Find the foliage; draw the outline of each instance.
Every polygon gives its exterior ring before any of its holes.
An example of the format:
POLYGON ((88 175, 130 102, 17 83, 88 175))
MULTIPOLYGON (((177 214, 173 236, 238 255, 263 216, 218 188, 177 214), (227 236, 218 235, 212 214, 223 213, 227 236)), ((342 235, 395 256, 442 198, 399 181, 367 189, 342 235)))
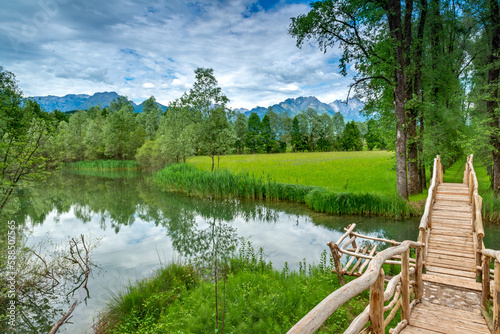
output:
POLYGON ((345 150, 350 151, 361 151, 363 146, 363 140, 360 132, 355 122, 352 121, 347 123, 344 131, 343 138, 343 145, 345 150))
POLYGON ((47 146, 55 130, 57 120, 54 116, 44 112, 36 102, 31 100, 24 100, 12 73, 5 71, 0 66, 0 212, 3 211, 15 189, 31 181, 39 181, 45 179, 48 175, 48 170, 55 162, 48 153, 47 146))
POLYGON ((88 170, 114 170, 133 169, 137 169, 139 166, 137 161, 131 160, 93 160, 91 161, 81 161, 69 163, 65 164, 65 168, 71 169, 88 170))
MULTIPOLYGON (((282 270, 274 270, 271 263, 264 260, 262 249, 257 253, 251 244, 245 242, 229 260, 227 278, 223 288, 224 295, 223 299, 225 314, 223 330, 229 333, 258 332, 281 333, 289 329, 314 306, 335 289, 339 287, 336 276, 330 272, 332 264, 327 262, 327 254, 323 252, 320 263, 311 265, 304 261, 299 272, 291 272, 286 265, 282 270)), ((189 265, 172 264, 161 270, 151 279, 139 282, 129 288, 129 293, 114 299, 102 320, 109 324, 108 330, 101 333, 178 333, 202 333, 213 332, 217 326, 214 315, 215 306, 213 297, 214 283, 211 279, 197 276, 196 284, 192 284, 194 274, 201 274, 189 265), (170 287, 159 288, 163 280, 170 282, 170 287), (126 305, 128 312, 121 312, 122 305, 126 305), (184 274, 174 276, 176 280, 169 278, 180 272, 184 274)), ((339 332, 345 329, 357 314, 365 308, 368 298, 368 293, 364 292, 336 311, 321 328, 320 332, 339 332)))

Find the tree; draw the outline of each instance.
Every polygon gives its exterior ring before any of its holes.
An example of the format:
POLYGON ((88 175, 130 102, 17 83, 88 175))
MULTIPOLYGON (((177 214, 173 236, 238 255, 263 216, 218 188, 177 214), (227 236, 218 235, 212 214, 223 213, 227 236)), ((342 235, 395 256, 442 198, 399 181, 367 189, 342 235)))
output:
POLYGON ((143 110, 140 116, 140 122, 144 129, 147 139, 152 140, 154 139, 158 130, 159 126, 160 116, 162 111, 158 105, 154 96, 152 96, 143 102, 143 110))
POLYGON ((377 121, 373 119, 370 119, 366 122, 367 126, 367 132, 365 136, 366 143, 369 150, 373 150, 375 148, 384 149, 385 147, 385 143, 380 130, 380 126, 377 121))
POLYGON ((248 129, 246 137, 246 145, 248 149, 249 149, 251 153, 255 153, 259 151, 261 147, 262 143, 261 134, 261 122, 259 117, 256 113, 252 113, 248 119, 248 129))
POLYGON ((236 149, 238 154, 242 154, 244 150, 245 146, 245 143, 248 130, 248 120, 244 113, 239 113, 236 118, 236 120, 234 126, 235 136, 236 134, 235 147, 236 149))
POLYGON ((291 143, 293 151, 295 152, 304 150, 303 145, 302 138, 302 134, 300 128, 299 120, 297 116, 295 116, 292 121, 291 139, 291 143))
POLYGON ((403 12, 400 0, 377 1, 373 2, 365 0, 349 1, 344 0, 338 1, 325 0, 311 3, 311 12, 292 18, 289 33, 297 39, 297 46, 301 46, 306 40, 313 39, 317 41, 319 48, 326 52, 327 48, 340 46, 344 53, 340 61, 340 71, 343 75, 347 74, 348 63, 355 62, 357 73, 353 87, 363 85, 372 94, 378 91, 391 92, 394 105, 394 113, 396 124, 396 140, 395 144, 396 154, 397 189, 399 196, 408 199, 406 152, 406 115, 405 104, 407 96, 407 75, 408 61, 416 57, 408 52, 412 47, 411 28, 413 14, 413 0, 407 0, 403 12))
POLYGON ((222 153, 218 146, 223 140, 222 138, 230 138, 234 139, 234 136, 227 136, 228 132, 227 130, 230 126, 230 122, 233 116, 233 112, 226 107, 229 100, 222 92, 215 78, 213 69, 209 68, 197 68, 195 71, 195 82, 192 89, 183 95, 180 100, 182 105, 189 108, 197 126, 198 136, 197 136, 199 148, 211 157, 213 172, 215 165, 214 157, 229 153, 231 147, 225 146, 228 149, 222 153))
POLYGON ((491 149, 493 163, 492 178, 492 187, 495 194, 500 196, 500 93, 499 95, 500 79, 500 13, 498 0, 489 0, 488 30, 490 35, 489 42, 487 85, 486 112, 489 117, 490 137, 491 149))
POLYGON ((363 147, 363 143, 361 134, 355 122, 350 120, 346 125, 344 132, 342 142, 343 140, 343 145, 345 150, 350 151, 361 151, 363 147))
POLYGON ((122 160, 135 158, 138 148, 142 146, 145 136, 144 131, 138 125, 131 103, 125 98, 125 97, 121 97, 112 102, 113 107, 111 108, 112 112, 107 116, 106 121, 103 127, 103 132, 106 156, 122 160), (115 110, 116 106, 120 106, 120 110, 115 110))
POLYGON ((175 100, 169 104, 164 116, 161 119, 157 141, 165 160, 171 163, 173 162, 178 163, 186 160, 187 157, 193 155, 196 149, 196 143, 198 139, 196 134, 197 130, 193 112, 189 107, 183 106, 179 100, 175 100))
POLYGON ((24 100, 13 73, 6 71, 0 66, 0 214, 5 209, 8 201, 15 189, 30 181, 36 181, 44 179, 48 176, 50 158, 44 155, 45 145, 52 138, 57 122, 55 118, 41 110, 39 105, 34 100, 24 100))
POLYGON ((261 122, 261 134, 262 146, 265 152, 270 153, 274 150, 273 149, 275 145, 275 141, 271 127, 269 117, 266 113, 263 118, 261 122))

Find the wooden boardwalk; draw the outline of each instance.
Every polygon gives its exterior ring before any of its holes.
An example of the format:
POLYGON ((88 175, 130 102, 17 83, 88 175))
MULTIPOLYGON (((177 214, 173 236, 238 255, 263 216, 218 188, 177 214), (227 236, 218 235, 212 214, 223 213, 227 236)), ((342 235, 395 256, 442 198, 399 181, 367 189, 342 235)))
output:
MULTIPOLYGON (((432 207, 431 216, 432 226, 429 230, 429 237, 424 265, 426 272, 423 276, 424 285, 427 282, 438 283, 440 288, 451 288, 455 295, 469 291, 474 297, 474 291, 482 291, 481 283, 476 282, 476 264, 472 220, 473 211, 469 199, 469 187, 463 184, 447 183, 442 183, 437 186, 436 198, 432 207)), ((440 294, 440 291, 434 291, 425 290, 423 301, 413 309, 408 325, 400 332, 411 334, 451 333, 464 334, 491 334, 481 313, 480 302, 470 306, 470 300, 464 299, 469 305, 468 310, 461 309, 447 299, 451 298, 450 294, 440 294)))
POLYGON ((369 305, 351 323, 343 334, 386 334, 386 329, 399 311, 401 321, 388 332, 394 334, 448 334, 500 334, 500 251, 485 248, 483 241, 484 231, 482 220, 482 199, 478 192, 478 183, 470 155, 466 160, 463 183, 443 183, 443 171, 439 155, 434 160, 432 177, 424 212, 420 221, 418 241, 407 240, 400 242, 362 235, 354 232, 355 224, 350 225, 336 242, 328 242, 338 278, 342 286, 326 297, 289 330, 287 334, 311 334, 317 331, 333 312, 360 293, 369 289, 370 293, 369 305), (385 284, 384 264, 401 265, 401 272, 393 277, 385 284), (392 246, 379 252, 376 245, 369 242, 382 242, 392 246), (345 285, 343 275, 360 276, 345 285), (490 308, 492 315, 487 324, 484 316, 490 308), (342 254, 347 257, 344 266, 341 261, 342 254), (490 267, 494 260, 494 270, 490 267), (482 283, 476 282, 479 277, 482 283))

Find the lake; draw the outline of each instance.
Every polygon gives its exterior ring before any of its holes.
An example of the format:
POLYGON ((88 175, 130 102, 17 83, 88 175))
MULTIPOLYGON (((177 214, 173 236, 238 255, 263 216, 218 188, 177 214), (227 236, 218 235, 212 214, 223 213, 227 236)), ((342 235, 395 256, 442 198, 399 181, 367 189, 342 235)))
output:
MULTIPOLYGON (((356 231, 368 235, 401 241, 417 239, 419 219, 415 218, 402 221, 379 218, 336 216, 316 213, 303 205, 288 203, 272 203, 256 201, 224 201, 186 197, 180 194, 162 192, 149 186, 144 175, 109 173, 106 177, 65 172, 52 176, 47 184, 24 195, 23 209, 16 221, 24 223, 31 233, 27 242, 32 245, 44 240, 62 243, 81 234, 100 240, 100 245, 92 254, 92 261, 100 267, 93 272, 88 287, 91 297, 77 306, 70 323, 62 326, 59 332, 74 333, 92 333, 91 327, 97 316, 112 296, 123 291, 130 282, 149 276, 164 263, 195 257, 203 246, 203 241, 214 222, 226 230, 229 240, 250 240, 256 250, 263 247, 267 260, 272 261, 274 267, 280 269, 286 264, 292 269, 298 269, 298 262, 306 259, 307 263, 318 262, 323 251, 328 250, 326 243, 339 238, 347 224, 357 223, 356 231)), ((44 317, 33 316, 33 321, 37 320, 40 333, 47 333, 47 327, 55 322, 63 314, 53 305, 45 310, 44 317)), ((486 235, 485 240, 486 247, 500 244, 500 226, 485 226, 486 235)), ((66 311, 69 305, 59 305, 60 309, 66 311)), ((37 333, 32 329, 26 329, 25 333, 37 333)))

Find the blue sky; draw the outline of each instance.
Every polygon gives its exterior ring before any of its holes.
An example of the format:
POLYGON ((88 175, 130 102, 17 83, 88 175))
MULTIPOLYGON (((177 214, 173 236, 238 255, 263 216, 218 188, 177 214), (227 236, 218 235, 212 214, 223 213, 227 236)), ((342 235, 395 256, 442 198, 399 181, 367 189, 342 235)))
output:
POLYGON ((306 44, 300 49, 295 46, 296 42, 287 32, 290 18, 309 11, 308 1, 291 0, 271 1, 236 0, 218 1, 136 0, 42 0, 0 0, 0 65, 16 74, 20 86, 26 96, 78 94, 90 94, 103 91, 115 91, 137 102, 154 95, 158 101, 165 104, 179 97, 193 85, 195 68, 200 67, 212 67, 220 86, 231 101, 230 106, 235 108, 273 105, 285 99, 301 96, 316 96, 325 103, 345 98, 351 79, 342 77, 338 73, 339 50, 331 49, 325 54, 312 44, 306 44))

